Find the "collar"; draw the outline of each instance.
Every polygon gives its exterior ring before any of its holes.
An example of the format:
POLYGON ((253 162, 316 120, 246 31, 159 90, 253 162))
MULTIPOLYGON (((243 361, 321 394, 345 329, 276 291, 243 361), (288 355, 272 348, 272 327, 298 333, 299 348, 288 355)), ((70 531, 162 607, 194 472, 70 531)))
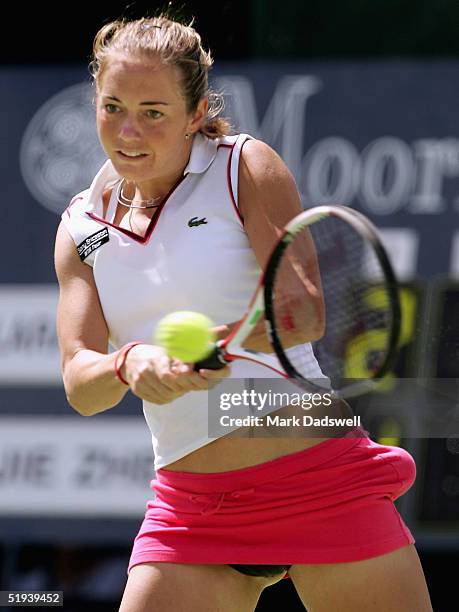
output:
POLYGON ((94 178, 88 190, 88 211, 97 212, 99 215, 101 211, 100 209, 102 200, 102 195, 105 189, 119 181, 121 177, 116 171, 112 164, 111 160, 107 160, 100 169, 94 178))
POLYGON ((189 161, 184 171, 184 174, 191 173, 199 174, 206 171, 214 160, 217 154, 218 146, 218 139, 210 139, 198 132, 194 137, 189 161))

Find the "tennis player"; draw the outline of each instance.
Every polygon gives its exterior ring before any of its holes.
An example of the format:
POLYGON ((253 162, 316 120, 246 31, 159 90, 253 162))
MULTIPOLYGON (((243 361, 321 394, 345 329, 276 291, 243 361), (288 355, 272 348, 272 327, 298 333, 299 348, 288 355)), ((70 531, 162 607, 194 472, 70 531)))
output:
MULTIPOLYGON (((58 326, 64 381, 69 402, 81 415, 90 416, 117 405, 129 389, 143 401, 144 413, 152 434, 156 473, 152 486, 157 496, 148 505, 144 521, 134 543, 121 611, 185 610, 189 612, 253 612, 263 588, 289 575, 304 604, 312 612, 355 612, 359 610, 418 612, 431 610, 427 588, 412 536, 392 503, 410 487, 416 475, 413 459, 402 449, 375 444, 362 429, 337 438, 251 438, 226 435, 214 440, 208 437, 207 390, 210 380, 229 375, 229 371, 193 370, 192 365, 170 360, 161 348, 152 344, 152 332, 160 318, 174 310, 196 310, 215 320, 221 338, 229 332, 228 323, 241 319, 270 251, 284 225, 302 209, 297 188, 284 163, 268 145, 245 135, 230 135, 230 125, 219 116, 220 101, 208 88, 208 71, 213 61, 193 28, 162 17, 106 24, 96 35, 91 69, 94 77, 98 136, 108 158, 88 189, 74 197, 63 216, 56 239, 56 266, 60 287, 58 326), (117 351, 108 353, 109 340, 117 351)), ((324 315, 317 269, 309 269, 310 341, 323 333, 324 315)), ((233 366, 231 376, 238 378, 264 376, 261 366, 241 362, 233 366)))

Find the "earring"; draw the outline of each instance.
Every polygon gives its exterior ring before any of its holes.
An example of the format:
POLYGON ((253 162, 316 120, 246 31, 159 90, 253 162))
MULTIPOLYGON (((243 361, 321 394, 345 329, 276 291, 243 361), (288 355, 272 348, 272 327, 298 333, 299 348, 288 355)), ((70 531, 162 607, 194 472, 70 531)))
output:
POLYGON ((190 134, 188 133, 185 134, 185 138, 187 141, 190 137, 190 134))

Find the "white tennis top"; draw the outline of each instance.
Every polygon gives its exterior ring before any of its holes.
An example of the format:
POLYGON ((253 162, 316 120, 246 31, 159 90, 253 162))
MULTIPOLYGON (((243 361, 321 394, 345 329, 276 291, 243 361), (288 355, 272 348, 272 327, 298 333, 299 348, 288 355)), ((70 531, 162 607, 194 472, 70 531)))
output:
MULTIPOLYGON (((102 194, 108 187, 117 185, 121 179, 109 160, 104 164, 88 189, 75 196, 62 216, 63 222, 76 244, 82 261, 93 267, 94 277, 113 347, 118 348, 130 341, 152 342, 152 336, 157 323, 163 316, 177 310, 191 310, 205 314, 218 325, 234 322, 241 319, 255 290, 261 271, 248 240, 237 205, 239 159, 242 146, 249 136, 243 134, 211 140, 198 133, 194 138, 190 159, 183 176, 154 215, 144 238, 111 224, 116 208, 116 188, 112 192, 112 197, 104 220, 102 194)), ((143 402, 144 414, 151 431, 156 469, 167 465, 227 433, 231 428, 214 437, 209 437, 208 420, 209 411, 219 410, 218 406, 208 405, 209 391, 197 391, 186 394, 165 406, 143 402)), ((275 374, 265 367, 240 360, 231 365, 231 378, 277 378, 275 374)), ((318 365, 312 376, 318 378, 323 376, 318 365)), ((274 367, 281 367, 276 357, 270 356, 274 367)))

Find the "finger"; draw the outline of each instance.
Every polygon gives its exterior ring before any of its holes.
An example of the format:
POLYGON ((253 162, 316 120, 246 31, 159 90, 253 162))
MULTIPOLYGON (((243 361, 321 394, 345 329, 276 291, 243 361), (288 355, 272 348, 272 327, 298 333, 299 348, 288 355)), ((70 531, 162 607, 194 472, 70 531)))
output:
POLYGON ((190 364, 181 362, 176 360, 174 360, 171 365, 171 371, 172 371, 176 374, 192 374, 194 371, 194 364, 190 364))
POLYGON ((170 403, 177 395, 177 394, 160 385, 150 385, 143 383, 138 383, 140 384, 131 385, 131 389, 134 394, 143 400, 153 403, 162 403, 160 404, 170 403))
POLYGON ((200 376, 197 372, 192 372, 192 373, 184 375, 178 377, 176 382, 180 389, 186 392, 194 390, 203 390, 207 389, 208 385, 208 381, 204 378, 200 376))
POLYGON ((189 375, 189 368, 185 370, 185 373, 181 373, 177 371, 177 367, 180 371, 181 366, 179 366, 167 363, 161 363, 156 370, 157 381, 172 392, 182 391, 188 389, 184 381, 189 375))
POLYGON ((174 384, 172 380, 167 380, 168 376, 174 376, 172 375, 165 375, 166 380, 162 380, 157 376, 155 372, 146 371, 139 375, 137 380, 132 381, 131 388, 136 395, 147 401, 154 401, 155 403, 159 400, 163 403, 168 403, 172 401, 177 397, 183 394, 183 391, 174 384))
POLYGON ((184 393, 171 393, 170 391, 164 392, 158 391, 158 389, 153 390, 155 391, 147 390, 133 392, 140 398, 151 403, 164 405, 169 404, 175 400, 184 393))
POLYGON ((207 381, 194 370, 194 363, 185 363, 175 360, 174 360, 171 367, 173 372, 178 375, 177 382, 181 389, 190 390, 203 390, 207 389, 207 381))
POLYGON ((172 393, 176 391, 176 386, 173 382, 177 375, 171 370, 172 363, 167 354, 153 360, 147 360, 143 363, 131 375, 130 380, 132 389, 141 389, 144 391, 150 389, 150 392, 155 389, 160 383, 172 393))
POLYGON ((198 371, 198 374, 202 377, 209 380, 213 380, 218 379, 225 378, 229 376, 231 372, 230 368, 228 365, 223 368, 216 370, 207 369, 203 368, 198 371))

